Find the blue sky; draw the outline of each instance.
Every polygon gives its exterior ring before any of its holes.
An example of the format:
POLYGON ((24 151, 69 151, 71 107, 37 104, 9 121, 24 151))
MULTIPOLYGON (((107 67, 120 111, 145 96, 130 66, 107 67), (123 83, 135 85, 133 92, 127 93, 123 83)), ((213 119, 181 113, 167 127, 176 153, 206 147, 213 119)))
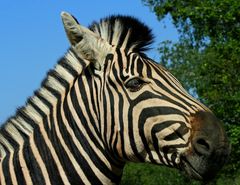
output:
POLYGON ((58 1, 54 0, 48 1, 32 0, 16 1, 18 0, 6 1, 1 0, 0 3, 0 15, 1 19, 0 34, 0 118, 0 124, 4 122, 9 116, 14 115, 16 108, 24 105, 27 98, 32 95, 33 91, 39 88, 42 80, 49 69, 53 68, 57 61, 67 50, 69 46, 62 24, 60 16, 61 11, 68 11, 76 17, 82 25, 88 26, 94 20, 98 20, 103 17, 113 14, 118 14, 131 15, 136 17, 151 27, 156 38, 152 50, 148 53, 151 58, 158 60, 159 55, 156 50, 159 42, 166 40, 172 40, 176 41, 178 37, 177 32, 171 23, 171 21, 168 17, 161 22, 157 21, 156 16, 150 11, 149 7, 144 6, 141 0, 94 0, 90 1, 64 0, 58 1))

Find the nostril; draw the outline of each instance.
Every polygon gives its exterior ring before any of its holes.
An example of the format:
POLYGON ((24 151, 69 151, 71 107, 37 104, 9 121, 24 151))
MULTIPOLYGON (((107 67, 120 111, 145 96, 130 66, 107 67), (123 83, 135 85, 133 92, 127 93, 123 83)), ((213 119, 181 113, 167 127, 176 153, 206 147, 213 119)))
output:
POLYGON ((194 148, 197 153, 201 155, 209 155, 211 152, 211 146, 209 141, 205 138, 196 138, 193 143, 194 148))
POLYGON ((209 150, 210 148, 210 146, 206 140, 202 139, 198 139, 197 142, 197 144, 204 148, 206 149, 204 150, 209 150))

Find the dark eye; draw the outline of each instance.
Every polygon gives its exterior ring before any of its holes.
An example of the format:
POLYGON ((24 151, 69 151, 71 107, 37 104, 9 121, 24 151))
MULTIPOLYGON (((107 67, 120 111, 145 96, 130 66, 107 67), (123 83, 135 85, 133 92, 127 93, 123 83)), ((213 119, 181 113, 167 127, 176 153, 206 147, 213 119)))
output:
POLYGON ((146 82, 143 80, 139 78, 132 78, 134 79, 129 79, 131 80, 127 81, 125 85, 130 91, 135 92, 141 89, 141 88, 146 82))

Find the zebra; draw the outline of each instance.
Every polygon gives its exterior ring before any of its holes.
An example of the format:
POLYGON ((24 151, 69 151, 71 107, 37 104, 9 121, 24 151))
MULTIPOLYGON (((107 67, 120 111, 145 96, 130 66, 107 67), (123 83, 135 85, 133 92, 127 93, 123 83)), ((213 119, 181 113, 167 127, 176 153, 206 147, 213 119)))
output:
POLYGON ((26 105, 18 109, 15 116, 10 117, 2 126, 0 130, 0 185, 41 185, 116 184, 120 183, 124 167, 127 162, 144 162, 168 166, 184 171, 189 177, 199 180, 211 180, 225 163, 230 153, 230 145, 228 139, 221 123, 208 108, 187 93, 176 78, 162 66, 148 57, 145 53, 153 42, 154 37, 150 28, 135 17, 123 15, 113 15, 102 19, 98 22, 94 22, 88 27, 81 26, 75 17, 65 11, 61 15, 66 34, 71 46, 64 56, 58 62, 54 68, 48 72, 39 89, 27 100, 26 105))

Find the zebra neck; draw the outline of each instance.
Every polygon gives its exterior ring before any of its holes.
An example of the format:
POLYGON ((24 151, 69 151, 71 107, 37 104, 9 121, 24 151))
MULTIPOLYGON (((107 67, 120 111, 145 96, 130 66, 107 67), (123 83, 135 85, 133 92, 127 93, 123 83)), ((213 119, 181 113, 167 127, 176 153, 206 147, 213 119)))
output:
POLYGON ((4 136, 8 134, 9 138, 13 138, 14 140, 18 140, 22 135, 30 137, 36 132, 35 126, 41 126, 50 131, 52 126, 50 123, 55 121, 49 121, 50 115, 54 115, 54 111, 56 111, 57 104, 62 101, 65 95, 73 85, 75 80, 77 76, 81 74, 83 70, 87 66, 89 62, 79 59, 73 50, 69 50, 66 55, 62 58, 60 60, 53 70, 49 71, 46 78, 43 80, 42 85, 34 94, 33 96, 28 99, 26 105, 22 107, 17 111, 15 116, 10 117, 5 124, 1 127, 0 132, 0 148, 0 152, 2 159, 5 155, 5 146, 11 146, 7 139, 4 136))
POLYGON ((6 124, 0 129, 0 144, 1 158, 0 172, 2 181, 11 182, 17 181, 20 185, 28 182, 34 184, 111 184, 118 183, 122 174, 123 164, 113 159, 103 143, 99 133, 97 112, 94 108, 94 101, 90 100, 93 96, 88 77, 89 73, 84 72, 89 63, 80 59, 70 50, 65 57, 56 65, 55 69, 49 72, 40 89, 36 91, 34 96, 29 99, 25 107, 21 108, 15 117, 10 118, 6 124))

